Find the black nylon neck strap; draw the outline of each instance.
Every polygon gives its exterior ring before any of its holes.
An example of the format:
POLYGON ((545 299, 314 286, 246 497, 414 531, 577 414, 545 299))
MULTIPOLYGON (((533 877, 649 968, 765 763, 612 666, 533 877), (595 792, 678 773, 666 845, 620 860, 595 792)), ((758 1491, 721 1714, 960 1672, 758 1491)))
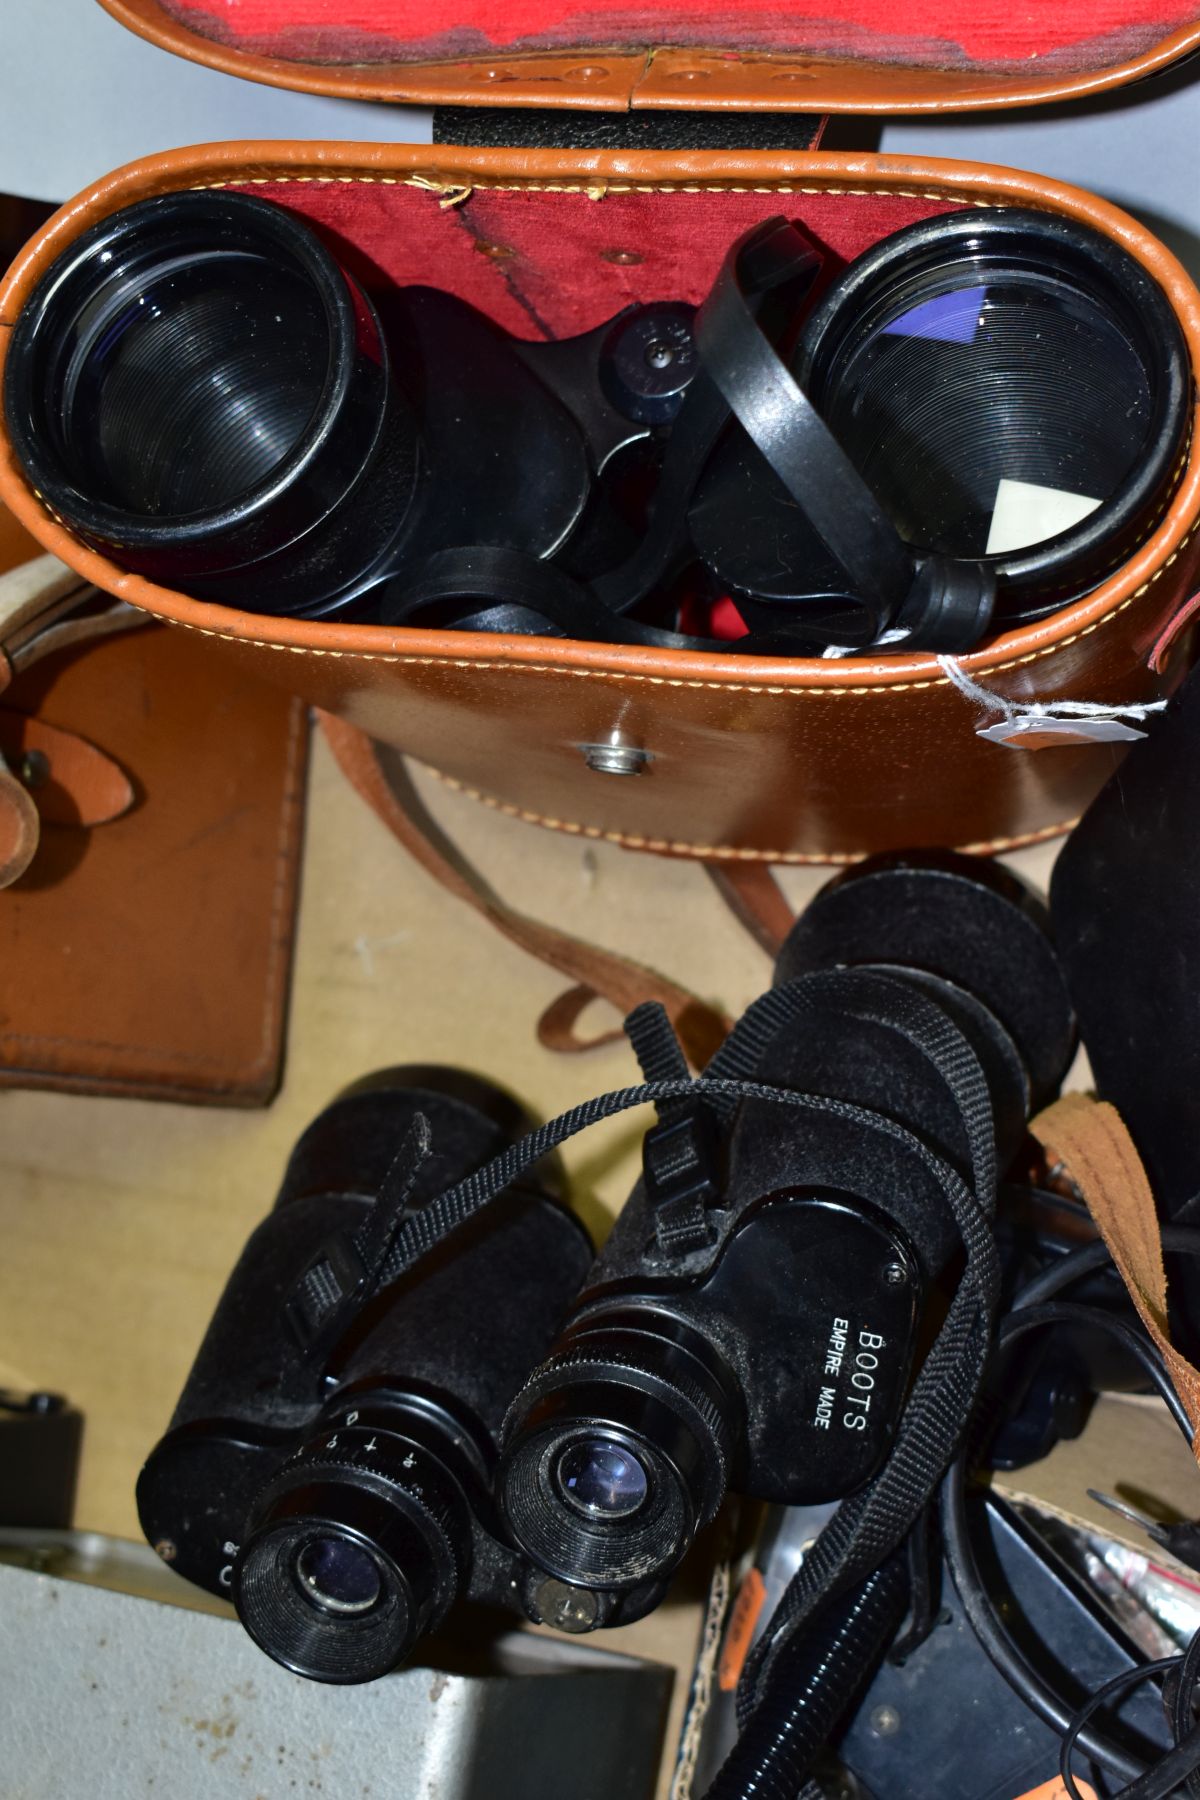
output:
POLYGON ((417 1113, 390 1165, 364 1223, 357 1232, 339 1234, 325 1243, 306 1268, 284 1304, 285 1318, 308 1360, 329 1347, 367 1297, 382 1284, 382 1272, 411 1200, 421 1169, 431 1148, 431 1132, 426 1116, 417 1113))
POLYGON ((806 1114, 833 1116, 889 1138, 909 1150, 936 1179, 958 1220, 966 1200, 979 1210, 958 1174, 914 1134, 884 1115, 840 1101, 799 1093, 752 1080, 678 1077, 650 1082, 600 1095, 551 1120, 428 1203, 411 1210, 408 1204, 429 1148, 429 1128, 422 1115, 415 1120, 387 1174, 374 1207, 360 1231, 331 1239, 311 1262, 285 1305, 287 1319, 309 1357, 326 1348, 365 1299, 396 1281, 554 1149, 589 1126, 637 1106, 706 1103, 724 1117, 743 1099, 766 1100, 806 1114))
MULTIPOLYGON (((658 1105, 659 1124, 646 1133, 643 1145, 643 1170, 647 1198, 654 1215, 657 1244, 665 1259, 702 1247, 712 1237, 706 1210, 716 1196, 719 1172, 719 1153, 711 1110, 702 1102, 692 1099, 658 1105)), ((653 1001, 636 1008, 625 1021, 626 1033, 647 1081, 687 1078, 687 1062, 663 1005, 653 1001)))
POLYGON ((981 1387, 999 1293, 999 1263, 988 1221, 995 1205, 996 1157, 990 1099, 980 1064, 962 1034, 928 997, 896 977, 866 968, 815 973, 768 992, 749 1008, 708 1067, 712 1075, 737 1080, 761 1069, 779 1032, 836 998, 839 1010, 890 1027, 919 1049, 945 1084, 965 1125, 972 1172, 971 1193, 960 1183, 942 1183, 966 1250, 966 1266, 946 1319, 912 1389, 888 1462, 869 1487, 840 1506, 780 1600, 770 1626, 747 1660, 737 1699, 743 1724, 758 1702, 783 1645, 829 1600, 850 1588, 899 1544, 926 1503, 958 1445, 981 1387))

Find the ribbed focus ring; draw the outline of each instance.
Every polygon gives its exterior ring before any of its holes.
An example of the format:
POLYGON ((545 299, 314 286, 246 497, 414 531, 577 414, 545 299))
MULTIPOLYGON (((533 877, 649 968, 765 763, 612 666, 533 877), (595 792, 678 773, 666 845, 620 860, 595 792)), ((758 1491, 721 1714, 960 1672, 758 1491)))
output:
POLYGON ((625 1588, 665 1576, 677 1565, 698 1529, 714 1515, 727 1485, 741 1411, 740 1395, 732 1375, 714 1351, 679 1320, 649 1307, 617 1306, 587 1318, 525 1384, 506 1420, 499 1500, 513 1535, 534 1561, 563 1580, 599 1588, 625 1588), (636 1485, 606 1498, 602 1471, 616 1463, 636 1485), (584 1470, 593 1471, 592 1498, 582 1500, 576 1483, 584 1470), (640 1483, 643 1496, 626 1503, 640 1483))
POLYGON ((298 1486, 338 1479, 351 1471, 366 1478, 372 1487, 379 1486, 388 1497, 402 1496, 405 1510, 419 1516, 423 1525, 437 1528, 456 1564, 460 1561, 456 1523, 462 1511, 462 1496, 439 1463, 424 1447, 406 1438, 368 1430, 352 1431, 344 1428, 331 1435, 340 1441, 331 1449, 329 1440, 305 1446, 288 1460, 256 1499, 253 1516, 260 1520, 269 1508, 270 1498, 298 1486))
MULTIPOLYGON (((644 1392, 657 1395, 664 1385, 664 1376, 654 1368, 654 1357, 646 1353, 637 1354, 622 1344, 603 1348, 585 1338, 574 1347, 552 1356, 527 1381, 510 1407, 505 1426, 506 1438, 515 1422, 529 1413, 536 1402, 563 1386, 564 1375, 590 1382, 614 1380, 613 1369, 622 1370, 643 1379, 629 1384, 644 1392)), ((673 1359, 669 1381, 672 1396, 694 1415, 696 1424, 710 1437, 724 1478, 731 1450, 730 1435, 725 1411, 717 1401, 703 1375, 695 1375, 673 1359)))
POLYGON ((470 1558, 471 1528, 467 1503, 450 1473, 430 1450, 407 1436, 367 1426, 333 1429, 291 1458, 258 1497, 249 1535, 234 1565, 233 1594, 243 1624, 264 1650, 287 1667, 316 1679, 342 1683, 375 1679, 404 1659, 420 1636, 436 1624, 464 1583, 470 1558), (299 1560, 315 1548, 336 1551, 338 1546, 363 1569, 374 1565, 379 1584, 379 1599, 359 1609, 307 1593, 299 1560))

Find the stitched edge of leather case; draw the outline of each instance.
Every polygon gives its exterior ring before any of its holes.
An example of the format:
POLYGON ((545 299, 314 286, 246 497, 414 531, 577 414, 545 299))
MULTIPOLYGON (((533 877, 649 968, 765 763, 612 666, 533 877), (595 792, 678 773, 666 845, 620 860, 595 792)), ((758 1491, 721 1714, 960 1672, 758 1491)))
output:
MULTIPOLYGON (((0 328, 11 322, 46 265, 93 220, 149 194, 232 182, 325 181, 406 182, 431 191, 431 202, 484 187, 602 195, 646 186, 655 192, 748 186, 765 192, 893 192, 978 205, 1023 204, 1064 212, 1112 236, 1143 264, 1167 291, 1181 320, 1194 366, 1200 368, 1200 292, 1164 245, 1117 207, 1065 184, 1014 170, 939 160, 813 153, 723 152, 593 152, 460 150, 452 147, 236 142, 158 154, 105 177, 60 210, 14 263, 0 289, 0 328)), ((946 679, 930 655, 865 657, 841 662, 757 659, 516 637, 287 619, 245 614, 194 600, 134 576, 76 541, 29 489, 5 435, 0 433, 0 497, 45 546, 97 585, 165 619, 214 636, 244 639, 294 652, 340 657, 452 660, 470 666, 494 661, 621 672, 734 686, 747 681, 830 690, 943 684, 946 679)), ((1200 435, 1194 431, 1186 470, 1159 526, 1133 557, 1090 595, 1043 621, 1005 633, 961 661, 973 677, 992 676, 1054 653, 1105 623, 1161 577, 1195 530, 1200 509, 1200 435)), ((0 329, 0 376, 7 335, 0 329)))

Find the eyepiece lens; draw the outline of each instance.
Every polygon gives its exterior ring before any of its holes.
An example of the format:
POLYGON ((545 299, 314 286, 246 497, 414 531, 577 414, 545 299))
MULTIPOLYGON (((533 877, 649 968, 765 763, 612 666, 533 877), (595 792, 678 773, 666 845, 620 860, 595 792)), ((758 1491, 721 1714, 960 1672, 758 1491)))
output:
POLYGON ((649 1489, 648 1475, 641 1462, 625 1447, 611 1440, 585 1439, 569 1446, 560 1456, 556 1470, 556 1482, 565 1500, 584 1516, 597 1521, 623 1519, 637 1512, 647 1500, 649 1489))
POLYGON ((384 1587, 377 1564, 368 1551, 344 1537, 323 1536, 310 1539, 301 1546, 296 1558, 296 1575, 305 1596, 327 1613, 360 1616, 378 1603, 384 1587))

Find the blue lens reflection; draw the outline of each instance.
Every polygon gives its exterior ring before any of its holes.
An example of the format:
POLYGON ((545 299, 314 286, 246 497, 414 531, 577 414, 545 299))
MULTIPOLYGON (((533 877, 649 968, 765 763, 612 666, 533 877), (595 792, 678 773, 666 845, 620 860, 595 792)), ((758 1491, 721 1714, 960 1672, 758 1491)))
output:
POLYGON ((966 344, 971 344, 984 321, 984 304, 987 294, 985 285, 939 293, 897 317, 883 328, 883 334, 966 344))
POLYGON ((579 1510, 592 1517, 609 1520, 625 1518, 639 1509, 648 1497, 649 1483, 646 1471, 638 1459, 622 1445, 605 1438, 578 1441, 564 1451, 558 1462, 557 1479, 563 1495, 579 1510))

